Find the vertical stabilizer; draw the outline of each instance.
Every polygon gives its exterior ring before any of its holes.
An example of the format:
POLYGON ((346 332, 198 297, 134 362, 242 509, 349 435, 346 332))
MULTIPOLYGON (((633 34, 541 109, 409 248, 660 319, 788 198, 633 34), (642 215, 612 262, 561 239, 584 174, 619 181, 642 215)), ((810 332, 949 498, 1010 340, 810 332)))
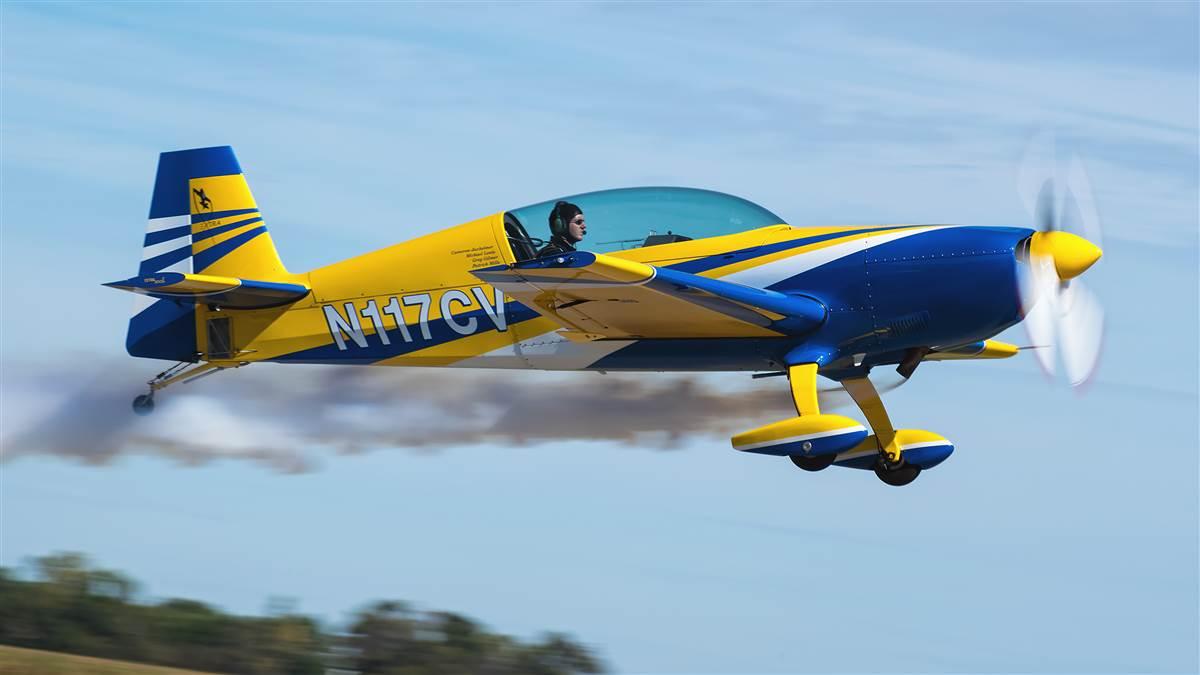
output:
MULTIPOLYGON (((162 272, 196 273, 267 281, 284 280, 288 276, 231 147, 226 146, 161 153, 159 161, 139 273, 143 278, 162 272)), ((127 333, 127 349, 132 356, 186 361, 195 359, 197 351, 195 304, 189 300, 140 298, 127 333)))

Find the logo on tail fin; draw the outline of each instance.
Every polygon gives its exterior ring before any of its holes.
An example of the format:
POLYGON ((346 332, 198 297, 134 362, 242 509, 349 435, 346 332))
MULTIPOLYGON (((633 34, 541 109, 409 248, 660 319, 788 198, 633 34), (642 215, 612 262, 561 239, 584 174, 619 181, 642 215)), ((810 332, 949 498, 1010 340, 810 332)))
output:
POLYGON ((193 201, 195 202, 196 210, 212 211, 212 201, 205 193, 203 188, 193 189, 193 201))

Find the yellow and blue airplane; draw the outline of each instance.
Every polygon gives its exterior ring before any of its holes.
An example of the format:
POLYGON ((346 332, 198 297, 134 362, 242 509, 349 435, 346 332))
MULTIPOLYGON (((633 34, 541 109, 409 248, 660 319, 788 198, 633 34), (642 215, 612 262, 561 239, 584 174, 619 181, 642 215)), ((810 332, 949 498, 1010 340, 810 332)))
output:
MULTIPOLYGON (((874 470, 886 484, 905 485, 952 454, 952 442, 931 431, 895 429, 868 374, 874 366, 893 365, 907 378, 922 361, 1007 358, 1019 348, 990 338, 1024 318, 1033 303, 1055 310, 1070 283, 1102 255, 1084 238, 1055 229, 929 225, 793 227, 763 207, 731 195, 699 189, 643 187, 585 193, 564 198, 582 209, 592 230, 606 241, 583 250, 537 257, 540 238, 557 199, 501 212, 310 271, 295 273, 286 269, 230 146, 162 153, 159 162, 140 268, 133 278, 105 285, 139 294, 126 341, 132 356, 179 362, 150 382, 150 391, 134 400, 135 412, 149 413, 159 389, 222 369, 259 362, 606 371, 744 371, 788 377, 797 415, 733 436, 738 451, 788 457, 803 470, 815 471, 834 465, 874 470), (871 431, 850 417, 820 412, 817 375, 839 382, 863 411, 871 431), (1023 301, 1022 286, 1042 293, 1035 303, 1023 301)), ((1076 377, 1096 362, 1093 353, 1066 359, 1076 377)))

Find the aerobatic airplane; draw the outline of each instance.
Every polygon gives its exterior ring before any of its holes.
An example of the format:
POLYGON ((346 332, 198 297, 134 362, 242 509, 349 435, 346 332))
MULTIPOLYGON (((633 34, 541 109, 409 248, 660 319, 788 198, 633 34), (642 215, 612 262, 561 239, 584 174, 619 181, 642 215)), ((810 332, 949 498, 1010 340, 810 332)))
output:
MULTIPOLYGON (((731 442, 738 451, 789 457, 798 467, 813 472, 833 465, 873 470, 886 484, 905 485, 952 454, 952 442, 929 430, 895 429, 868 375, 876 366, 894 365, 906 379, 923 361, 1008 358, 1019 348, 990 338, 1025 318, 1035 335, 1060 344, 1064 369, 1074 384, 1088 377, 1098 356, 1099 304, 1074 280, 1098 260, 1102 251, 1085 238, 1057 229, 1050 182, 1041 190, 1040 229, 943 225, 792 227, 767 209, 738 197, 701 189, 643 187, 592 192, 508 210, 306 272, 291 272, 283 265, 231 147, 166 152, 160 156, 139 274, 107 285, 140 294, 126 341, 130 355, 179 362, 151 381, 149 393, 136 397, 133 409, 144 414, 153 409, 155 392, 173 383, 256 362, 609 371, 744 371, 788 377, 797 416, 737 434, 731 442), (538 256, 544 233, 566 231, 560 201, 583 213, 597 243, 538 256), (817 375, 839 382, 863 411, 871 432, 853 418, 820 412, 817 396, 817 375)), ((1038 356, 1052 367, 1054 350, 1038 356)))

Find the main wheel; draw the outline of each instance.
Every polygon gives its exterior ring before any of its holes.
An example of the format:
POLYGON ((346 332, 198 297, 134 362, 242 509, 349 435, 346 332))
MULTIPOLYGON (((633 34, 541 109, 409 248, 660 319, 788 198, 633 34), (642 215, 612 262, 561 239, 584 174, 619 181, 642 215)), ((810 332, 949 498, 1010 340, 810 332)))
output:
POLYGON ((874 470, 878 478, 885 483, 892 486, 904 486, 914 481, 921 472, 921 468, 916 465, 906 463, 896 467, 888 467, 881 461, 875 465, 874 470))
POLYGON ((148 415, 154 410, 154 403, 153 396, 149 394, 138 395, 133 401, 132 406, 134 413, 143 416, 148 415))
POLYGON ((794 464, 801 469, 812 472, 820 471, 830 466, 836 458, 836 454, 830 454, 811 456, 796 454, 788 456, 794 464))

